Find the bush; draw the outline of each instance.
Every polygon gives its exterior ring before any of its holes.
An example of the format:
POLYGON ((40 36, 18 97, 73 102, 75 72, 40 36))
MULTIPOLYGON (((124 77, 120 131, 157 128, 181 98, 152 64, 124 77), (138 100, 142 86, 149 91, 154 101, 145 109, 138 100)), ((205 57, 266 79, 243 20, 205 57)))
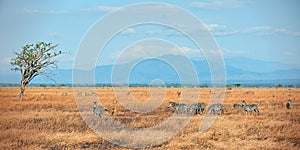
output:
POLYGON ((47 87, 47 85, 45 84, 41 84, 38 86, 43 87, 47 87))
POLYGON ((242 85, 238 83, 233 85, 235 85, 235 87, 240 87, 242 85))

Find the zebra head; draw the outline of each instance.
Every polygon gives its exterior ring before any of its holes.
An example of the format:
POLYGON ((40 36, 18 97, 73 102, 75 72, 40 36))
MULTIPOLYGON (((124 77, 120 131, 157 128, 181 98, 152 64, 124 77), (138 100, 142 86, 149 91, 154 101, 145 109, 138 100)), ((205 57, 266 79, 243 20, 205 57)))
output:
POLYGON ((175 107, 176 105, 176 103, 174 102, 169 102, 168 108, 171 107, 175 107))
POLYGON ((291 109, 292 107, 292 103, 290 99, 289 99, 287 103, 286 104, 287 109, 291 109))
POLYGON ((246 105, 246 103, 244 99, 242 102, 242 107, 244 108, 246 105))
POLYGON ((93 105, 94 108, 97 107, 97 102, 95 101, 94 100, 93 105))

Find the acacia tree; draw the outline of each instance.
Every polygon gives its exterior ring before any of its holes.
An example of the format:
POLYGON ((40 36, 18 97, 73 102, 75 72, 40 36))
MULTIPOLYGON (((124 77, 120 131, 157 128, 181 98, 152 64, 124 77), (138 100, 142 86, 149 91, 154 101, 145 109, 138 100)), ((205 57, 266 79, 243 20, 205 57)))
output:
POLYGON ((238 83, 237 83, 233 85, 237 86, 235 87, 240 87, 242 85, 238 83))
POLYGON ((15 52, 13 53, 17 55, 17 57, 13 59, 11 59, 11 65, 13 65, 12 71, 20 71, 22 78, 21 77, 19 100, 22 100, 25 89, 28 84, 37 76, 43 75, 51 79, 48 70, 52 68, 56 68, 57 70, 57 60, 55 60, 51 59, 63 53, 60 51, 56 52, 56 47, 57 49, 58 44, 54 45, 52 45, 52 43, 39 42, 35 44, 26 45, 22 47, 22 51, 18 53, 19 52, 15 52))

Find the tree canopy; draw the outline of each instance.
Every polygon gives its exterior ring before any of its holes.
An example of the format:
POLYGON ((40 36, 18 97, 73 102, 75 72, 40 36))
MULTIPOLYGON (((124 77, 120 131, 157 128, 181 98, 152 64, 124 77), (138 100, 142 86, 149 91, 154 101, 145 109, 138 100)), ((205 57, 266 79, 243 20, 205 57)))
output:
POLYGON ((53 68, 57 69, 57 64, 58 60, 51 59, 63 53, 60 51, 57 52, 56 49, 58 46, 58 44, 54 45, 51 43, 39 42, 35 44, 28 44, 24 46, 22 46, 22 51, 20 52, 14 52, 14 53, 17 57, 13 59, 11 59, 11 65, 13 66, 12 70, 16 71, 20 71, 22 77, 21 82, 21 90, 19 98, 21 101, 25 90, 26 85, 27 85, 37 76, 43 75, 49 78, 50 78, 50 74, 46 72, 50 69, 54 69, 53 68))

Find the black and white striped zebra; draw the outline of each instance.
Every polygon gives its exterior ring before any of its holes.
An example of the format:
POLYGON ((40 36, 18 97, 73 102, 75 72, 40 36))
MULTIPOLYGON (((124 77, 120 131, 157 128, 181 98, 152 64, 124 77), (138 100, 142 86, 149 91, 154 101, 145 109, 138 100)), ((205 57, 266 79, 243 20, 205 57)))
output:
POLYGON ((175 108, 175 112, 178 114, 181 113, 179 114, 186 113, 187 112, 187 108, 188 108, 186 104, 181 103, 169 102, 168 108, 171 107, 175 108))
POLYGON ((93 106, 93 111, 94 115, 101 117, 101 115, 105 112, 103 111, 107 111, 107 109, 104 109, 102 106, 98 105, 97 105, 96 101, 94 101, 93 106))
POLYGON ((237 108, 241 108, 243 107, 239 104, 235 103, 233 106, 233 108, 239 109, 237 108))
POLYGON ((223 110, 223 105, 219 103, 215 104, 214 104, 210 106, 207 110, 207 113, 210 114, 223 114, 224 113, 223 110))
POLYGON ((256 104, 253 104, 247 105, 245 101, 243 99, 242 104, 242 108, 246 111, 247 115, 248 113, 254 111, 258 116, 259 112, 258 107, 256 104))
POLYGON ((203 102, 199 103, 196 103, 191 105, 189 111, 189 113, 199 114, 203 114, 204 112, 205 107, 205 103, 203 102))
POLYGON ((292 109, 292 103, 290 99, 289 99, 287 103, 286 104, 286 108, 288 109, 292 109))

